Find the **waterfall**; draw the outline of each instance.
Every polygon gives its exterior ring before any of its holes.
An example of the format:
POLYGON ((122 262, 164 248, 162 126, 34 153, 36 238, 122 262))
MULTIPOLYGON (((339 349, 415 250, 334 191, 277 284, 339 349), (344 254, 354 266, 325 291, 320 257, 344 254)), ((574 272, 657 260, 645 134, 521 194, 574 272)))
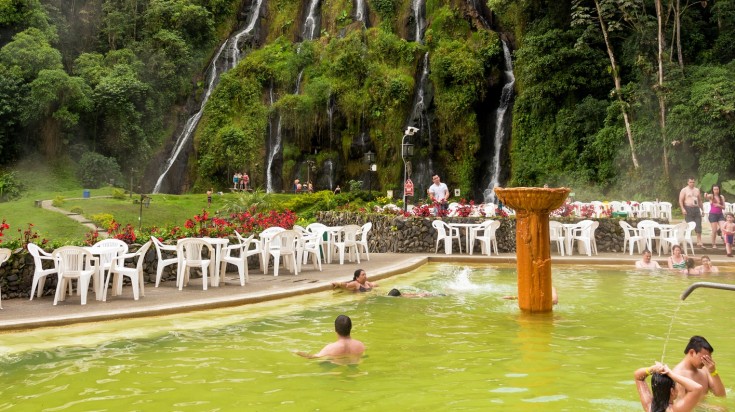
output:
POLYGON ((423 29, 425 25, 423 13, 423 9, 424 5, 423 0, 412 0, 412 6, 414 14, 415 26, 415 41, 423 44, 423 29))
POLYGON ((429 143, 431 143, 431 131, 427 111, 428 102, 426 100, 426 91, 429 80, 429 54, 426 52, 423 59, 423 68, 414 100, 413 107, 407 124, 419 128, 421 134, 428 136, 429 143))
MULTIPOLYGON (((275 137, 273 142, 270 146, 269 154, 267 163, 266 176, 266 193, 274 193, 275 191, 273 184, 273 179, 272 166, 275 158, 281 148, 281 121, 280 114, 276 114, 276 118, 275 121, 277 125, 275 129, 275 137)), ((270 136, 273 137, 273 131, 271 130, 270 136)))
POLYGON ((195 130, 203 114, 204 109, 212 92, 220 80, 220 75, 236 65, 241 59, 239 44, 242 38, 250 35, 259 17, 261 6, 263 0, 257 0, 257 3, 252 13, 250 21, 247 27, 229 38, 222 44, 213 58, 207 70, 208 73, 207 86, 198 111, 186 121, 184 128, 177 138, 171 153, 165 164, 165 168, 159 177, 151 193, 159 193, 164 179, 170 169, 178 158, 181 151, 189 141, 191 136, 195 130), (229 44, 231 65, 227 61, 223 62, 219 61, 224 51, 228 49, 229 44))
POLYGON ((508 120, 505 115, 512 101, 513 93, 513 87, 515 80, 512 63, 511 54, 506 42, 502 41, 506 69, 504 72, 507 82, 504 86, 501 93, 500 102, 495 117, 494 151, 491 168, 491 179, 488 188, 485 192, 485 203, 494 203, 495 199, 494 188, 500 183, 499 178, 501 170, 500 159, 502 146, 507 134, 507 124, 508 120))
POLYGON ((318 12, 319 0, 310 0, 309 11, 304 23, 303 27, 303 31, 302 35, 305 40, 312 40, 316 37, 314 36, 319 33, 319 23, 317 13, 318 12))
POLYGON ((356 10, 354 20, 356 21, 365 22, 367 13, 365 0, 356 0, 355 9, 356 10))
POLYGON ((332 141, 333 130, 333 126, 334 104, 334 100, 331 94, 327 102, 327 108, 328 126, 328 130, 329 136, 328 134, 330 145, 332 141))
POLYGON ((327 177, 327 186, 331 189, 329 190, 334 190, 334 183, 333 179, 334 173, 334 165, 332 160, 331 159, 327 159, 324 163, 324 168, 326 171, 325 173, 327 177))

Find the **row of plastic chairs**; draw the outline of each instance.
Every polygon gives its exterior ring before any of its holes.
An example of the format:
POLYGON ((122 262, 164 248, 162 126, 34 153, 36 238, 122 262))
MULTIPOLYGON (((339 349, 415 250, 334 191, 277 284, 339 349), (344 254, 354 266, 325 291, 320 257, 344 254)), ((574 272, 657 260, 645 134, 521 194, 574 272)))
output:
MULTIPOLYGON (((496 220, 487 220, 474 227, 469 227, 469 255, 473 254, 475 242, 479 242, 481 246, 481 253, 491 256, 493 248, 496 254, 499 255, 497 243, 496 232, 500 225, 500 221, 496 220)), ((432 225, 437 233, 437 237, 435 247, 435 253, 438 253, 439 244, 443 241, 445 254, 452 254, 453 241, 456 240, 458 244, 460 253, 462 253, 462 245, 459 227, 453 227, 441 220, 433 220, 432 225)))
POLYGON ((658 240, 658 254, 661 255, 661 252, 671 246, 678 245, 682 247, 685 254, 688 254, 690 249, 693 256, 694 252, 692 233, 696 225, 694 222, 682 222, 673 226, 669 225, 663 225, 657 222, 649 220, 643 220, 638 223, 636 228, 624 221, 620 221, 619 223, 624 232, 623 254, 627 248, 631 256, 634 251, 634 247, 638 245, 638 252, 641 253, 645 250, 653 251, 653 241, 658 240), (659 237, 656 236, 656 230, 659 230, 659 237))
POLYGON ((599 222, 591 220, 583 220, 573 225, 566 228, 566 232, 563 224, 557 221, 549 221, 549 228, 550 240, 552 244, 556 244, 558 251, 562 257, 566 254, 572 255, 576 242, 579 253, 585 253, 589 256, 598 254, 595 233, 596 230, 599 226, 599 222))

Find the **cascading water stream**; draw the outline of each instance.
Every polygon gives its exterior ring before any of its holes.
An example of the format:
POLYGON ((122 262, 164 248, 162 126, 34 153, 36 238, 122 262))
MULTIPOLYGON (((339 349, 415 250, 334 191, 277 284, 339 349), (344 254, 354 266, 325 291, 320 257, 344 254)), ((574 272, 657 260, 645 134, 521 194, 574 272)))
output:
POLYGON ((317 13, 319 4, 319 0, 310 0, 309 11, 304 23, 302 36, 306 40, 313 40, 315 36, 319 31, 319 22, 317 19, 317 13))
POLYGON ((423 11, 424 7, 424 0, 413 0, 412 5, 414 15, 415 25, 415 41, 423 44, 423 29, 425 26, 423 11))
POLYGON ((171 153, 165 164, 165 168, 159 177, 151 193, 159 193, 164 179, 170 169, 178 158, 181 151, 189 141, 191 136, 195 130, 203 114, 204 109, 212 92, 218 83, 222 73, 237 65, 241 58, 241 54, 239 48, 240 40, 245 37, 250 35, 257 22, 263 0, 257 0, 257 3, 252 13, 250 21, 244 29, 227 39, 220 47, 211 62, 207 70, 209 74, 203 99, 197 112, 187 120, 183 129, 177 138, 171 153), (230 55, 229 64, 226 58, 223 63, 220 59, 224 51, 228 49, 229 44, 230 55))
MULTIPOLYGON (((276 118, 272 121, 277 124, 274 128, 271 124, 271 129, 269 134, 268 151, 269 155, 265 172, 266 174, 266 192, 271 193, 275 192, 273 170, 273 164, 277 155, 282 149, 282 136, 281 117, 279 113, 275 113, 276 118)), ((311 0, 310 2, 308 14, 304 20, 302 36, 304 40, 313 40, 319 32, 320 28, 319 13, 319 0, 311 0)), ((300 90, 300 86, 303 76, 304 70, 302 69, 297 76, 295 90, 294 94, 299 94, 300 90)), ((271 106, 274 104, 273 91, 271 86, 270 95, 271 106)), ((297 54, 301 52, 300 45, 297 50, 297 54)))
POLYGON ((365 0, 356 0, 355 9, 356 10, 354 20, 356 21, 365 22, 366 16, 367 15, 366 4, 365 0))
POLYGON ((508 121, 505 113, 511 104, 513 95, 513 87, 515 80, 512 63, 511 54, 506 42, 502 41, 506 69, 504 72, 507 82, 502 89, 500 101, 495 117, 494 151, 491 168, 491 179, 486 192, 485 203, 495 203, 496 197, 494 192, 494 188, 499 185, 499 178, 501 169, 500 158, 503 143, 506 139, 507 129, 506 125, 508 121))

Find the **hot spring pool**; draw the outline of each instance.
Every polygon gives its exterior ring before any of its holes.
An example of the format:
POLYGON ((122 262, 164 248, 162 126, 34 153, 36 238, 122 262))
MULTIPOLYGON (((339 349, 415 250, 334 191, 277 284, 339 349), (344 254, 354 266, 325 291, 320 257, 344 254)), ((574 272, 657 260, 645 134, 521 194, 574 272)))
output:
POLYGON ((381 281, 378 294, 328 292, 260 304, 172 316, 88 324, 0 334, 0 410, 57 411, 122 410, 189 411, 333 411, 454 410, 533 411, 640 411, 632 374, 634 369, 661 359, 673 366, 680 360, 690 335, 703 334, 715 348, 714 356, 730 399, 708 398, 708 404, 734 410, 735 371, 735 293, 699 288, 681 306, 678 297, 689 284, 701 280, 735 284, 735 273, 695 279, 664 272, 618 271, 603 267, 555 266, 552 273, 561 301, 552 314, 529 316, 519 312, 516 302, 502 299, 504 295, 515 294, 515 266, 460 266, 432 264, 406 274, 381 281), (314 352, 335 338, 332 321, 341 312, 353 318, 353 336, 367 344, 367 355, 359 365, 337 366, 324 361, 304 359, 293 354, 297 350, 314 352), (383 295, 392 288, 433 291, 445 295, 425 298, 392 298, 383 295), (671 325, 671 338, 665 343, 671 325))

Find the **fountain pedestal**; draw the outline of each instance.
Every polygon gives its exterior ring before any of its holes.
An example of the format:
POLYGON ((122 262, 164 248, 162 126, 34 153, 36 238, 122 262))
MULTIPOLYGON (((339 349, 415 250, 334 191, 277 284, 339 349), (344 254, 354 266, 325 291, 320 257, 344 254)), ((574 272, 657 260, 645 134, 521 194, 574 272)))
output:
POLYGON ((566 188, 503 188, 495 187, 495 193, 505 206, 516 211, 516 238, 518 281, 518 303, 521 310, 529 312, 550 312, 553 306, 552 299, 551 265, 550 250, 549 221, 550 212, 560 207, 568 196, 570 189, 566 188))

